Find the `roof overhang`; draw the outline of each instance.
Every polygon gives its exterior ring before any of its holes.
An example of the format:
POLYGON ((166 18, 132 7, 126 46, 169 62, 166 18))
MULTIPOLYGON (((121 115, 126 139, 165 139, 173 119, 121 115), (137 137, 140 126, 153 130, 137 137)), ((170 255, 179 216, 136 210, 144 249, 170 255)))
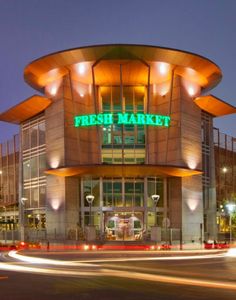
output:
POLYGON ((48 98, 37 95, 34 95, 6 111, 0 114, 0 121, 8 122, 10 123, 19 124, 25 121, 42 112, 51 104, 52 100, 48 99, 48 98))
POLYGON ((151 165, 125 165, 118 164, 114 165, 85 165, 69 167, 64 167, 56 169, 50 169, 44 172, 49 175, 54 175, 64 177, 74 176, 79 177, 86 175, 98 176, 107 177, 134 177, 157 176, 184 177, 202 174, 202 171, 198 170, 194 170, 182 167, 173 166, 151 165))
POLYGON ((236 113, 236 107, 232 106, 234 105, 229 104, 222 100, 212 95, 209 95, 205 96, 197 97, 194 101, 201 109, 207 112, 215 117, 218 117, 230 114, 232 114, 236 113))
POLYGON ((144 45, 118 44, 112 45, 100 45, 92 46, 70 49, 50 54, 34 61, 27 65, 24 71, 24 77, 26 82, 34 88, 42 92, 46 86, 54 81, 58 80, 71 71, 71 66, 84 62, 88 63, 91 65, 99 61, 126 60, 137 60, 145 62, 150 65, 154 64, 152 69, 155 69, 155 62, 164 62, 169 64, 175 69, 175 73, 199 84, 203 90, 209 90, 218 84, 222 77, 221 69, 214 63, 208 59, 199 55, 188 52, 175 49, 154 46, 144 45))

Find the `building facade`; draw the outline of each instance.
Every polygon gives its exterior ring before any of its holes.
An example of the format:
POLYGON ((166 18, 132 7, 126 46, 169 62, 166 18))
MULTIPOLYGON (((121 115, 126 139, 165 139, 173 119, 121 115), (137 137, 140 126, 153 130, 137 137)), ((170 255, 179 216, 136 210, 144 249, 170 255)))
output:
POLYGON ((19 179, 19 226, 22 238, 30 240, 44 239, 61 242, 70 240, 135 241, 169 241, 173 243, 200 244, 205 237, 214 239, 217 235, 216 212, 217 204, 216 197, 213 129, 212 118, 236 112, 234 107, 215 97, 206 93, 220 82, 222 75, 219 67, 206 58, 187 52, 166 48, 136 45, 103 45, 68 50, 43 57, 27 65, 24 72, 26 82, 44 95, 34 95, 0 115, 2 121, 20 124, 19 179))
POLYGON ((217 212, 217 221, 219 238, 229 240, 230 236, 230 229, 232 230, 232 237, 235 238, 236 229, 235 225, 236 225, 234 218, 230 228, 230 213, 227 207, 227 203, 236 204, 236 194, 235 190, 236 184, 236 140, 234 137, 221 133, 218 128, 214 128, 214 137, 215 159, 216 180, 217 212))

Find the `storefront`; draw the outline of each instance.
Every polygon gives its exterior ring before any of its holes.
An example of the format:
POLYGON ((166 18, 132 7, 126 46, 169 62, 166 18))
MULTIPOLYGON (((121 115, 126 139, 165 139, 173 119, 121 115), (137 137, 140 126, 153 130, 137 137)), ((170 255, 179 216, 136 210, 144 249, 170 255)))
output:
POLYGON ((214 182, 213 170, 205 172, 208 164, 214 165, 214 149, 211 137, 213 130, 212 121, 213 117, 236 112, 235 108, 212 95, 201 96, 218 84, 222 76, 219 67, 206 58, 187 52, 159 47, 135 45, 103 45, 66 50, 61 52, 48 55, 32 62, 25 68, 24 75, 26 82, 44 95, 31 97, 0 115, 0 120, 19 124, 21 138, 19 179, 21 188, 19 194, 21 232, 24 237, 26 230, 30 239, 33 234, 29 227, 34 227, 38 233, 38 237, 56 241, 86 239, 87 228, 95 228, 94 240, 117 241, 127 241, 162 240, 167 229, 178 233, 173 240, 186 242, 202 243, 205 227, 208 235, 212 237, 216 235, 214 182), (205 190, 211 190, 209 207, 205 208, 205 190), (202 138, 207 136, 208 146, 202 138), (204 213, 206 218, 204 225, 204 213))

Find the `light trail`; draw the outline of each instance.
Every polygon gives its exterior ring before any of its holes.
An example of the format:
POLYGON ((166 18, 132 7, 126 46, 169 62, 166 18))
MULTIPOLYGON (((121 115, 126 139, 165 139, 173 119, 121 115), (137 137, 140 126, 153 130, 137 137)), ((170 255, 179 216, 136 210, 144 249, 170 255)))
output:
POLYGON ((216 258, 225 257, 225 253, 218 254, 200 255, 179 256, 157 257, 136 257, 116 258, 94 259, 81 260, 77 261, 64 261, 48 259, 33 257, 23 255, 19 254, 15 251, 10 251, 8 255, 13 258, 17 259, 21 261, 38 264, 58 265, 61 266, 80 266, 78 265, 85 266, 89 266, 93 267, 97 266, 97 265, 93 263, 114 262, 119 262, 142 261, 154 261, 161 260, 159 261, 168 260, 182 260, 205 259, 212 259, 216 258))
POLYGON ((7 254, 11 257, 19 260, 22 261, 34 264, 44 264, 49 265, 66 266, 70 266, 97 267, 97 265, 89 263, 84 263, 76 261, 64 261, 49 259, 40 258, 36 257, 32 257, 18 254, 17 251, 11 251, 7 254))
POLYGON ((236 248, 232 248, 228 250, 228 252, 224 255, 227 257, 236 257, 236 248))
POLYGON ((81 271, 71 270, 67 270, 45 268, 29 267, 15 265, 11 265, 4 263, 0 263, 0 269, 8 271, 22 272, 31 273, 35 273, 43 275, 49 275, 58 276, 56 275, 65 276, 92 277, 106 276, 109 277, 115 277, 149 281, 154 282, 161 282, 167 284, 173 284, 195 286, 199 286, 203 287, 212 288, 225 289, 236 290, 236 284, 234 283, 223 282, 195 279, 184 278, 162 275, 149 274, 145 273, 134 272, 113 270, 105 269, 101 269, 96 272, 81 271))
POLYGON ((30 267, 15 265, 17 264, 0 263, 0 268, 1 270, 19 272, 30 273, 34 273, 48 275, 56 275, 75 276, 99 276, 101 275, 94 273, 96 272, 78 271, 75 270, 75 271, 64 269, 66 270, 56 269, 46 268, 30 267))
POLYGON ((62 267, 60 269, 47 267, 47 268, 38 267, 20 266, 11 262, 10 264, 6 263, 0 263, 0 269, 8 271, 34 273, 45 275, 59 276, 96 277, 102 276, 124 278, 135 280, 142 280, 154 282, 159 282, 167 284, 171 284, 195 286, 210 288, 225 289, 236 290, 236 284, 233 282, 199 279, 172 276, 168 275, 150 274, 146 272, 139 272, 135 271, 111 269, 104 268, 94 263, 109 262, 123 262, 138 261, 177 260, 210 259, 208 258, 236 257, 236 249, 230 249, 227 253, 215 255, 195 255, 189 256, 167 257, 142 257, 102 259, 95 259, 76 261, 63 261, 33 257, 18 254, 16 251, 10 251, 9 256, 18 260, 34 264, 44 264, 62 267), (84 268, 78 270, 74 268, 79 266, 84 268), (88 269, 96 267, 96 272, 88 269), (73 269, 65 267, 74 267, 73 269))

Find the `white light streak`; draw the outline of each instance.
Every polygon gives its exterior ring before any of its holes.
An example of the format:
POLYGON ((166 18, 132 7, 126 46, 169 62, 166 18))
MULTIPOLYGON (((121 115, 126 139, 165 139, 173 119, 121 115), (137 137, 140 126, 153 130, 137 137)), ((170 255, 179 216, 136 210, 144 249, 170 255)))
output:
MULTIPOLYGON (((92 271, 64 269, 38 268, 36 267, 20 266, 13 263, 10 264, 6 263, 0 263, 0 269, 9 271, 35 273, 49 275, 49 274, 54 276, 58 275, 71 276, 89 276, 94 277, 101 276, 125 278, 140 280, 150 281, 155 282, 161 282, 173 284, 194 286, 198 286, 222 289, 236 290, 236 286, 234 282, 215 281, 211 280, 199 279, 193 279, 189 278, 179 277, 164 275, 152 274, 129 271, 124 271, 109 269, 97 269, 96 272, 92 271)), ((15 251, 12 251, 8 254, 12 257, 20 259, 26 261, 36 263, 47 263, 59 265, 71 265, 71 262, 65 261, 65 262, 47 259, 38 258, 34 257, 30 257, 17 254, 15 251)), ((145 257, 145 260, 161 260, 165 259, 172 260, 177 258, 180 259, 194 259, 215 258, 220 256, 210 255, 193 255, 195 256, 167 257, 145 257)), ((142 260, 144 259, 139 257, 137 258, 114 259, 104 260, 99 260, 100 262, 109 261, 123 261, 142 260)), ((95 265, 89 264, 85 265, 80 262, 79 263, 86 267, 93 266, 95 265)), ((77 262, 73 262, 73 266, 75 263, 77 266, 77 262)))

